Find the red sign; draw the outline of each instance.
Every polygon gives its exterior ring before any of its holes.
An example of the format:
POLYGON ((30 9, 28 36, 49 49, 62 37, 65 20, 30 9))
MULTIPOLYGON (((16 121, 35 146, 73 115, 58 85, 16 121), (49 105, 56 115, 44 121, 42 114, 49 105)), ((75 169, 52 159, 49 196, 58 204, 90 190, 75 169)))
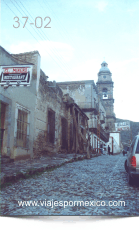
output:
POLYGON ((130 130, 130 127, 121 127, 123 128, 118 128, 117 131, 130 130))
POLYGON ((5 75, 6 74, 19 73, 26 73, 29 71, 27 69, 29 68, 25 67, 21 68, 23 67, 19 68, 16 68, 14 67, 12 68, 3 68, 4 70, 5 75))

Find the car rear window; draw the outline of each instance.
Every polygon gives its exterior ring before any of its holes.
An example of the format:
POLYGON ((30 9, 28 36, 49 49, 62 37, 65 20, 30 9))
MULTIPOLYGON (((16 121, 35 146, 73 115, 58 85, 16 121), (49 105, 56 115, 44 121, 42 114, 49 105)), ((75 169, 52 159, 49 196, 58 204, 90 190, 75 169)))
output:
POLYGON ((136 136, 133 140, 133 141, 130 147, 130 152, 132 152, 133 151, 134 145, 136 141, 136 136))
POLYGON ((139 155, 139 141, 138 141, 136 149, 136 153, 138 153, 139 155))

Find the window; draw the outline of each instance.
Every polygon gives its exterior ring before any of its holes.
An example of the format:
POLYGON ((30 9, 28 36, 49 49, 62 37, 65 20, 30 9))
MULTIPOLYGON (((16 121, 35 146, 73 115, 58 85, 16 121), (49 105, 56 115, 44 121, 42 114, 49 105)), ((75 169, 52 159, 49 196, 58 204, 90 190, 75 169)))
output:
POLYGON ((133 151, 136 139, 137 138, 134 138, 132 143, 130 147, 130 153, 134 152, 133 151))
POLYGON ((108 99, 108 92, 107 88, 103 88, 103 99, 108 99))
POLYGON ((51 110, 48 110, 48 141, 53 144, 54 144, 55 138, 55 112, 51 110))
POLYGON ((28 146, 29 129, 28 116, 28 112, 21 109, 18 109, 17 122, 17 129, 16 142, 17 146, 25 148, 29 147, 28 146))
POLYGON ((139 139, 137 145, 136 149, 136 153, 138 153, 139 155, 139 139))

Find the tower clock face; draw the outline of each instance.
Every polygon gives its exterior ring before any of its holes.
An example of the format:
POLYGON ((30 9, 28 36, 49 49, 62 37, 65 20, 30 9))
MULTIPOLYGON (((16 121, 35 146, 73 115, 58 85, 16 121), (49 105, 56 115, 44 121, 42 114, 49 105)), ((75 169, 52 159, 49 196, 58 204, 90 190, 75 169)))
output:
POLYGON ((106 79, 106 76, 103 76, 104 79, 106 79))

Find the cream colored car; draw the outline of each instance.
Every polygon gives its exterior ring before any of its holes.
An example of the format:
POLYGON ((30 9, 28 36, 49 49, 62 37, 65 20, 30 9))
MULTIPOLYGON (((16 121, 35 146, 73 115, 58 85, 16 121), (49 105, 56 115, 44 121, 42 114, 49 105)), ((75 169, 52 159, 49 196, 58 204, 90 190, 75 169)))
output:
POLYGON ((133 140, 129 148, 129 151, 127 153, 127 158, 125 162, 125 168, 128 174, 128 182, 131 186, 132 185, 138 180, 139 182, 139 135, 137 135, 133 140))

